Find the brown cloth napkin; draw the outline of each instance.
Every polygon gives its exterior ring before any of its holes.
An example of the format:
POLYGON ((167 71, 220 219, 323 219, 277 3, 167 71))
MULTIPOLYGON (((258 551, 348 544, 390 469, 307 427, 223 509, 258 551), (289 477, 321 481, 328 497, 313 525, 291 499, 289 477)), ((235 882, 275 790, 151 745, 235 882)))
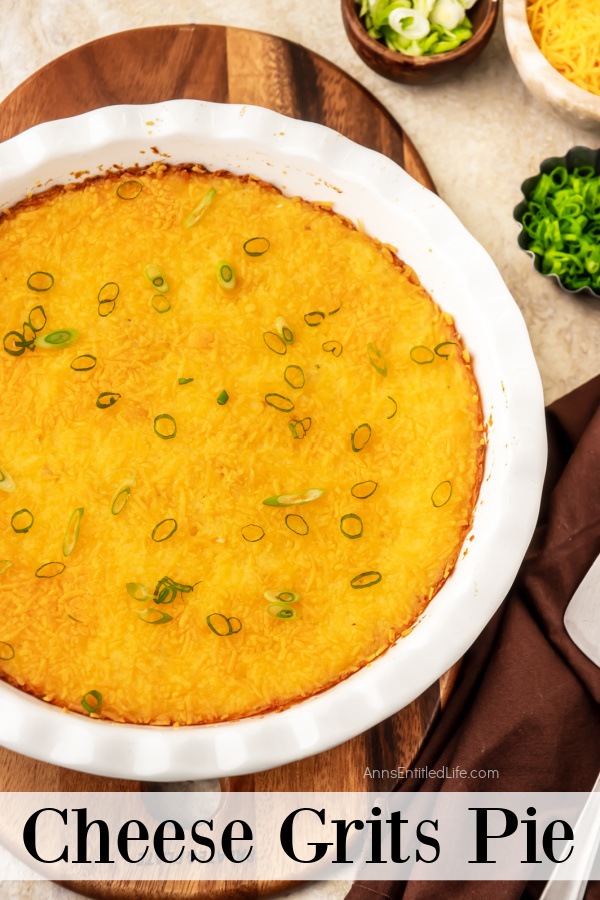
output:
MULTIPOLYGON (((411 779, 399 785, 399 790, 454 791, 590 791, 600 769, 600 671, 573 643, 564 630, 563 615, 570 599, 600 550, 600 375, 547 408, 549 460, 539 521, 531 545, 507 600, 465 656, 457 686, 436 728, 412 768, 497 769, 499 779, 411 779)), ((406 900, 513 900, 539 897, 543 883, 493 882, 357 882, 351 890, 347 900, 375 900, 378 896, 406 900)), ((600 881, 589 884, 586 900, 600 900, 600 881)))

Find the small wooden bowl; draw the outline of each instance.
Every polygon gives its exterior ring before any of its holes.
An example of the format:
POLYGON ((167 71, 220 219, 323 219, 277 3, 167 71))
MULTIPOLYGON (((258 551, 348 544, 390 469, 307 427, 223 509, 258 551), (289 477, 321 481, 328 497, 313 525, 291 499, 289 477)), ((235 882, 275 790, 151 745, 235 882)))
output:
POLYGON ((342 18, 347 35, 355 51, 368 66, 382 76, 394 81, 407 84, 429 84, 445 80, 459 72, 479 56, 491 37, 499 14, 499 0, 480 0, 467 12, 473 25, 473 36, 467 41, 455 50, 429 56, 413 57, 388 49, 386 45, 371 37, 367 32, 359 17, 355 0, 341 0, 342 18))

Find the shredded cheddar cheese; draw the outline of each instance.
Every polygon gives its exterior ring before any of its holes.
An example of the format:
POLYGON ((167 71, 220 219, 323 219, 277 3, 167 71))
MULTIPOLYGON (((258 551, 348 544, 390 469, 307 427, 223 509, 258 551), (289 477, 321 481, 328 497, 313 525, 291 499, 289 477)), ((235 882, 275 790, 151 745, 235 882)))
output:
POLYGON ((11 353, 0 349, 0 555, 0 603, 0 676, 41 698, 82 714, 134 723, 186 725, 238 718, 291 704, 347 677, 385 651, 410 625, 452 571, 472 518, 483 466, 481 403, 470 360, 451 318, 432 301, 410 268, 383 246, 337 215, 257 181, 192 167, 161 167, 93 179, 76 190, 54 189, 6 212, 0 224, 0 275, 3 283, 2 334, 14 331, 11 353), (30 510, 34 523, 26 533, 15 533, 10 518, 21 509, 30 510), (78 335, 69 345, 43 345, 43 335, 72 330, 78 335), (236 275, 235 288, 224 290, 216 273, 224 259, 236 275), (211 189, 215 195, 200 219, 187 228, 183 223, 211 189), (27 287, 28 277, 43 271, 55 280, 44 292, 27 287), (139 194, 130 188, 116 191, 127 179, 140 182, 139 194), (158 289, 169 304, 152 304, 158 289), (37 330, 33 338, 25 326, 30 317, 37 330))
POLYGON ((600 95, 600 4, 595 0, 529 0, 527 8, 527 18, 533 37, 544 56, 557 71, 574 84, 592 93, 600 95))

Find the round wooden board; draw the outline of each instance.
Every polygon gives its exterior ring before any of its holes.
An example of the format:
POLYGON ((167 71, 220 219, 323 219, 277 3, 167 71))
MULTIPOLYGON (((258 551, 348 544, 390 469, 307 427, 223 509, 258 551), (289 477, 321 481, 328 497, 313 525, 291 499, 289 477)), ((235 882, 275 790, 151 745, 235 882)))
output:
MULTIPOLYGON (((40 122, 75 115, 106 105, 156 102, 169 99, 184 98, 264 106, 289 116, 325 124, 357 142, 388 155, 432 191, 434 184, 412 143, 382 105, 357 82, 332 63, 303 47, 272 35, 221 26, 183 25, 139 29, 108 36, 69 52, 35 73, 0 104, 0 140, 5 140, 40 122)), ((376 791, 393 789, 399 782, 389 778, 364 778, 365 770, 394 770, 411 765, 452 688, 457 672, 456 666, 407 708, 351 741, 318 756, 259 774, 223 780, 222 789, 236 791, 376 791)), ((244 882, 91 882, 67 884, 70 888, 88 896, 126 900, 137 898, 211 898, 268 896, 286 885, 271 882, 252 883, 244 882)), ((137 791, 145 788, 137 782, 103 779, 45 764, 0 748, 0 790, 5 791, 137 791)))

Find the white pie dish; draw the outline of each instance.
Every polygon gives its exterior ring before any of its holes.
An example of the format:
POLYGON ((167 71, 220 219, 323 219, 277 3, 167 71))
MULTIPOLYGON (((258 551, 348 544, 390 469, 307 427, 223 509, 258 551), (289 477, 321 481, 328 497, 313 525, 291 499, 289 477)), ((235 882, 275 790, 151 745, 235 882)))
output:
POLYGON ((399 256, 411 264, 435 300, 456 318, 458 328, 474 358, 489 436, 484 476, 468 547, 450 578, 429 605, 414 629, 381 657, 341 683, 286 710, 221 724, 175 728, 116 724, 62 711, 0 681, 0 744, 18 752, 62 766, 113 777, 163 781, 218 777, 260 771, 320 752, 363 731, 410 703, 463 655, 499 606, 515 577, 536 523, 546 460, 546 444, 541 383, 523 319, 491 259, 439 198, 424 188, 386 157, 361 147, 325 127, 290 119, 264 109, 182 100, 147 106, 108 107, 71 119, 42 124, 0 145, 0 207, 8 207, 29 193, 97 173, 113 166, 144 165, 163 156, 169 162, 199 162, 211 169, 227 169, 236 174, 251 173, 280 187, 287 194, 333 202, 335 211, 362 222, 368 233, 399 248, 399 256))

